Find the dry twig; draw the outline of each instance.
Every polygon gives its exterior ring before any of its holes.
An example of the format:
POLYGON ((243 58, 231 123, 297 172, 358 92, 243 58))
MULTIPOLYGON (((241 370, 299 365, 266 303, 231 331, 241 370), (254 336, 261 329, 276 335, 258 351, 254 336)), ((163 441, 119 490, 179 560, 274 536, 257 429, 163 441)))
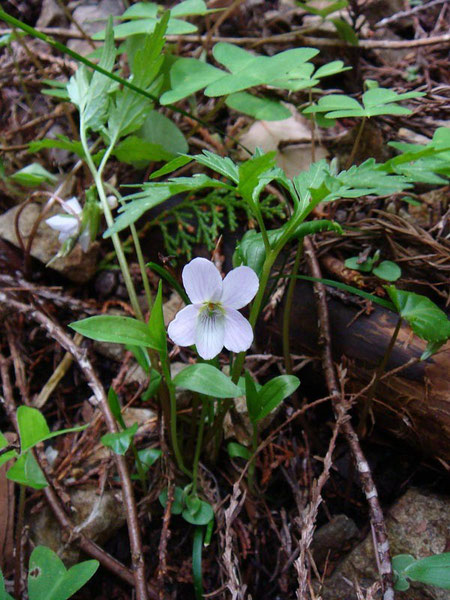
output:
MULTIPOLYGON (((389 543, 383 513, 379 502, 377 489, 374 483, 369 465, 361 449, 358 437, 349 421, 344 421, 341 427, 354 459, 360 479, 369 507, 376 541, 375 550, 379 560, 379 568, 383 589, 383 600, 394 600, 393 577, 389 543)), ((326 382, 332 401, 333 407, 337 420, 341 419, 342 413, 346 411, 339 387, 334 367, 331 348, 331 332, 324 285, 320 283, 313 283, 319 321, 319 344, 322 349, 322 359, 326 382)), ((305 254, 312 276, 319 279, 323 277, 316 257, 312 243, 309 239, 305 237, 305 254)))

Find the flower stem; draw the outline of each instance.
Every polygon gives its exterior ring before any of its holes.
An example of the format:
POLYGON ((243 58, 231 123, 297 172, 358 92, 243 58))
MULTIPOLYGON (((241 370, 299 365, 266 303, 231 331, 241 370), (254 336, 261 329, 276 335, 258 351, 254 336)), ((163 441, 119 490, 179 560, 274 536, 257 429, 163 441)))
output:
POLYGON ((204 400, 200 399, 201 405, 200 422, 199 422, 196 445, 193 463, 193 492, 196 493, 198 484, 198 468, 200 455, 202 447, 203 439, 204 428, 207 411, 207 404, 204 400))
POLYGON ((177 408, 175 390, 173 382, 171 378, 170 367, 167 357, 161 357, 161 368, 169 391, 170 401, 170 431, 172 446, 177 464, 180 470, 191 478, 192 478, 192 472, 185 467, 182 455, 179 447, 177 433, 177 408))
POLYGON ((258 425, 253 423, 252 442, 252 456, 248 471, 248 484, 251 491, 255 490, 254 489, 255 469, 255 455, 258 445, 258 425))
MULTIPOLYGON (((80 138, 86 157, 86 162, 92 174, 99 196, 108 227, 113 227, 114 221, 106 196, 102 178, 102 171, 113 148, 111 144, 106 151, 99 169, 97 170, 91 156, 87 141, 85 127, 81 117, 80 126, 80 138)), ((138 319, 143 322, 144 318, 138 302, 137 296, 131 276, 126 258, 118 234, 114 233, 111 237, 130 300, 133 309, 138 319)))
POLYGON ((303 251, 303 239, 299 241, 296 254, 286 295, 286 299, 284 308, 282 332, 283 352, 286 374, 292 374, 292 360, 290 352, 289 336, 290 320, 294 291, 296 283, 296 275, 297 275, 303 251))

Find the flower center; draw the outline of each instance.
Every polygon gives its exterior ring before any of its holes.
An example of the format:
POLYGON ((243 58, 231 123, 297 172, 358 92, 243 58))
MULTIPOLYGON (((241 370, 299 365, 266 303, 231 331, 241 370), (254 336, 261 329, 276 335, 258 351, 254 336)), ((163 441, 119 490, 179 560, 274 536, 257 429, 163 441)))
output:
POLYGON ((214 318, 225 315, 225 312, 220 302, 207 301, 202 304, 201 313, 205 316, 209 318, 214 318))

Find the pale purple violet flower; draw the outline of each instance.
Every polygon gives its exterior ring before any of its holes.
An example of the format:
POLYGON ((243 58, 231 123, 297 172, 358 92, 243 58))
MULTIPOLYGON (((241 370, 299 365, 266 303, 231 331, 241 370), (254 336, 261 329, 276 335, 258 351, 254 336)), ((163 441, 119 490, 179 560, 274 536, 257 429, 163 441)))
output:
MULTIPOLYGON (((78 235, 81 227, 81 214, 83 209, 77 199, 74 197, 62 203, 62 208, 67 214, 58 214, 46 219, 46 223, 53 229, 59 232, 58 239, 62 245, 65 241, 78 235)), ((87 226, 79 237, 79 242, 83 251, 87 253, 90 243, 90 234, 89 229, 87 226)))
POLYGON ((218 270, 211 261, 203 258, 195 258, 184 267, 182 275, 184 287, 192 303, 181 310, 169 325, 168 334, 174 343, 180 346, 189 346, 195 344, 199 355, 206 360, 214 358, 224 347, 233 352, 247 351, 253 340, 253 331, 249 322, 237 309, 243 308, 254 298, 259 286, 259 281, 255 272, 247 266, 240 266, 230 271, 223 280, 218 270))

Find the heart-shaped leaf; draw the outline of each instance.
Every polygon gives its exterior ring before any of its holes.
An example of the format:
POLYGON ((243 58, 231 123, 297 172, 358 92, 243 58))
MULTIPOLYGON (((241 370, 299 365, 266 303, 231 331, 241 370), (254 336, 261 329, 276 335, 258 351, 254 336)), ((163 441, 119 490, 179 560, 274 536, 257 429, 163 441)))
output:
POLYGON ((24 454, 20 455, 14 464, 7 472, 7 478, 17 483, 39 490, 48 486, 47 482, 39 466, 31 452, 27 452, 24 454))
POLYGON ((67 570, 59 557, 49 548, 42 546, 37 546, 33 551, 30 558, 28 580, 28 588, 29 600, 66 600, 73 595, 92 577, 99 567, 99 562, 96 560, 91 560, 80 563, 67 570))
POLYGON ((182 513, 183 518, 188 522, 194 525, 207 525, 214 517, 214 511, 210 504, 202 500, 196 496, 188 496, 185 500, 186 506, 182 513))
POLYGON ((115 433, 110 433, 106 434, 101 437, 101 441, 104 445, 108 447, 115 453, 120 455, 124 455, 127 451, 138 429, 138 423, 135 423, 130 427, 121 432, 115 433))
POLYGON ((405 568, 404 574, 412 580, 446 589, 450 589, 450 552, 429 556, 415 561, 405 568))
POLYGON ((444 341, 450 337, 450 322, 445 313, 433 302, 428 298, 422 295, 407 291, 398 289, 393 286, 387 286, 386 289, 400 316, 408 322, 416 335, 429 342, 437 342, 444 341))

